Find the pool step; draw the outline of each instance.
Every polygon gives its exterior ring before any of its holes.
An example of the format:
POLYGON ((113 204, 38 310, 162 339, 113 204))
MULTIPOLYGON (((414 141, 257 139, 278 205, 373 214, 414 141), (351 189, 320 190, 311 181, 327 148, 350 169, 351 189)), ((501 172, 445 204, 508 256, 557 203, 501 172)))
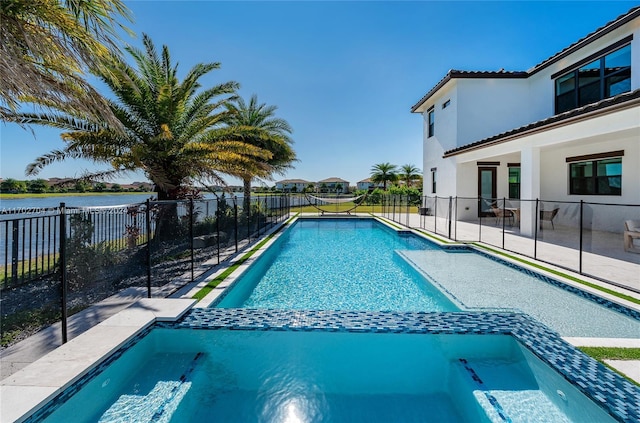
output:
POLYGON ((186 394, 189 390, 191 386, 190 377, 203 354, 198 352, 184 373, 180 376, 178 380, 162 381, 158 381, 150 391, 145 395, 133 395, 129 394, 121 395, 101 417, 99 423, 132 421, 139 422, 169 422, 173 414, 186 394))
POLYGON ((534 377, 528 368, 519 362, 475 361, 464 359, 459 359, 458 364, 462 374, 466 376, 466 380, 473 388, 473 396, 488 419, 493 423, 518 423, 525 422, 568 423, 572 421, 540 390, 534 377))

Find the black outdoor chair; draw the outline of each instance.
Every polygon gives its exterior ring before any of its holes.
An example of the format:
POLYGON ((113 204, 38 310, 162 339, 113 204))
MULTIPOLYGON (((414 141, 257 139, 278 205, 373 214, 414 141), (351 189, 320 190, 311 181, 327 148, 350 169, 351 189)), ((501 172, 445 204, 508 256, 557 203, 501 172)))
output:
POLYGON ((540 229, 542 229, 542 222, 544 221, 548 221, 552 224, 552 229, 556 230, 555 229, 553 221, 557 214, 559 210, 559 208, 555 208, 555 209, 548 211, 544 210, 540 210, 540 229))

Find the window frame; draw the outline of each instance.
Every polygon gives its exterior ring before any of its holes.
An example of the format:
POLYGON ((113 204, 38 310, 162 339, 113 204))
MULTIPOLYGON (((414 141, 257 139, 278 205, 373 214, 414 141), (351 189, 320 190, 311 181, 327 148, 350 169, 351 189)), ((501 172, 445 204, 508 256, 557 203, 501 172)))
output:
POLYGON ((432 106, 431 108, 427 110, 427 138, 430 138, 434 136, 435 132, 435 108, 432 106))
POLYGON ((628 78, 624 78, 620 81, 631 80, 632 65, 633 63, 630 57, 629 65, 610 73, 607 73, 606 66, 606 59, 615 53, 626 48, 631 49, 631 38, 626 38, 598 52, 551 76, 554 84, 554 110, 555 114, 560 114, 591 103, 603 100, 631 90, 621 91, 612 95, 607 88, 609 87, 608 83, 616 76, 628 74, 628 78), (558 84, 568 80, 572 80, 572 88, 560 94, 558 84), (587 93, 587 88, 596 84, 597 99, 592 91, 588 100, 581 100, 581 96, 587 93), (592 81, 587 83, 582 82, 588 80, 588 73, 592 79, 596 73, 597 77, 592 81), (561 105, 561 99, 563 103, 570 101, 570 106, 561 105), (594 66, 597 62, 597 68, 594 66))
POLYGON ((521 183, 521 168, 520 163, 508 163, 508 195, 510 200, 519 200, 521 197, 521 193, 520 189, 521 183), (511 169, 518 169, 517 176, 517 182, 511 182, 511 169), (517 192, 517 196, 512 197, 512 186, 517 192))
POLYGON ((436 193, 436 188, 437 188, 436 184, 437 180, 437 168, 432 168, 431 171, 431 193, 434 194, 436 193))
POLYGON ((583 160, 573 160, 567 159, 568 167, 568 187, 569 195, 584 195, 607 196, 622 196, 622 170, 623 154, 612 156, 600 155, 576 157, 583 160), (612 178, 619 178, 620 182, 619 192, 599 192, 599 179, 612 178), (599 175, 598 172, 599 165, 603 162, 611 161, 616 160, 620 166, 620 173, 615 175, 599 175), (591 166, 591 176, 573 176, 573 169, 575 165, 591 166), (581 181, 583 182, 574 184, 574 181, 581 181))

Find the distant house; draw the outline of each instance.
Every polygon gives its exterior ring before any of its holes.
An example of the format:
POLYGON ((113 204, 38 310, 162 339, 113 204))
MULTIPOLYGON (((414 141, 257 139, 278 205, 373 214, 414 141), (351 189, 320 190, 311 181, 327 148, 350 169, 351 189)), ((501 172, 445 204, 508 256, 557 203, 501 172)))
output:
POLYGON ((376 183, 374 182, 369 178, 357 182, 356 186, 357 190, 372 190, 376 188, 383 188, 384 185, 381 183, 376 183))
MULTIPOLYGON (((131 184, 121 184, 121 188, 125 190, 129 190, 142 191, 150 192, 153 191, 153 186, 151 183, 145 182, 134 182, 131 184)), ((114 184, 108 184, 109 188, 110 187, 114 184)))
MULTIPOLYGON (((473 71, 451 70, 411 108, 411 112, 421 114, 423 125, 423 186, 425 195, 469 197, 486 199, 507 198, 521 205, 520 229, 522 234, 532 235, 535 228, 535 202, 518 201, 540 199, 577 202, 584 201, 620 204, 640 204, 640 7, 636 7, 526 71, 473 71)), ((479 216, 490 211, 489 199, 460 211, 459 218, 479 216)), ((622 225, 620 217, 607 219, 618 228, 622 225)))
POLYGON ((288 192, 302 192, 311 182, 301 179, 289 179, 276 182, 275 186, 277 190, 288 192))
POLYGON ((343 179, 335 177, 331 177, 323 180, 318 181, 316 185, 319 191, 324 192, 338 192, 345 193, 349 192, 349 182, 343 179))

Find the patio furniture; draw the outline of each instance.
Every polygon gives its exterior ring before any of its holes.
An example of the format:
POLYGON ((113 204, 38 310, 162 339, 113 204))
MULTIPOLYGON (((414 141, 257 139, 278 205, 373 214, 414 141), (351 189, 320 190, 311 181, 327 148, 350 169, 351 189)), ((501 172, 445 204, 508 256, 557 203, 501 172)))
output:
POLYGON ((518 207, 505 207, 505 210, 510 211, 513 215, 513 223, 515 226, 519 226, 520 218, 520 208, 518 207))
POLYGON ((625 227, 624 236, 624 251, 631 252, 640 253, 640 248, 634 246, 634 239, 640 239, 640 220, 626 220, 624 223, 625 227))
POLYGON ((419 214, 422 216, 430 216, 432 215, 431 210, 429 207, 420 207, 419 210, 419 214))
POLYGON ((512 210, 498 207, 494 204, 491 205, 491 210, 493 214, 496 218, 496 224, 497 226, 500 221, 501 220, 508 219, 509 221, 509 225, 513 227, 513 223, 514 213, 512 210))
POLYGON ((543 229, 543 224, 542 226, 543 221, 549 221, 551 224, 553 229, 555 230, 554 224, 553 221, 557 214, 559 210, 559 208, 553 208, 555 209, 549 211, 545 210, 540 210, 540 229, 543 229))

